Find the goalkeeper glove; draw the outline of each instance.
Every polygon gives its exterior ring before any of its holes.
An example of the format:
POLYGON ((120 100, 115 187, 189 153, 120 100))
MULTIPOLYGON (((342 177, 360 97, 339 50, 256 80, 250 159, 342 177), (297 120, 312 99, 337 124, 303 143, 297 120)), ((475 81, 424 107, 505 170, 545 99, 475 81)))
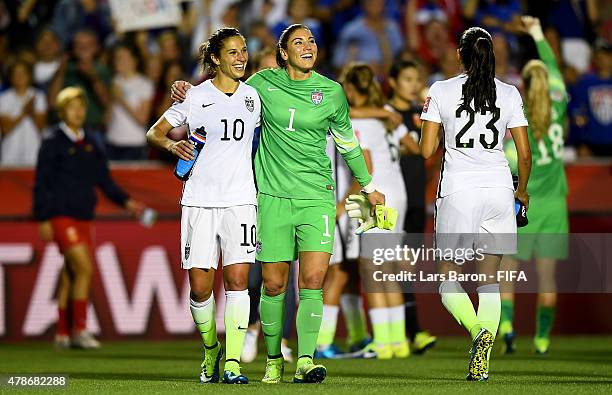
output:
POLYGON ((397 220, 398 213, 395 209, 381 205, 377 205, 375 211, 375 215, 371 216, 371 205, 365 196, 361 195, 350 195, 346 200, 345 205, 345 209, 350 218, 355 218, 359 220, 360 224, 359 228, 355 231, 355 235, 359 235, 374 227, 386 230, 392 230, 394 227, 397 220))

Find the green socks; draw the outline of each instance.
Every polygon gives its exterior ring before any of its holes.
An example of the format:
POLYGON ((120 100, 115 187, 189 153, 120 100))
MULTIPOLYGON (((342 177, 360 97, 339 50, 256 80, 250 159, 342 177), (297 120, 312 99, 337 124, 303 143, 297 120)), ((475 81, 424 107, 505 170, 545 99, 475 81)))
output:
POLYGON ((277 358, 281 356, 281 343, 283 331, 284 312, 285 304, 285 292, 275 296, 266 295, 264 287, 262 290, 260 300, 260 316, 262 328, 269 358, 277 358))
POLYGON ((549 307, 538 305, 536 312, 536 338, 549 338, 552 328, 554 321, 556 307, 549 307))
POLYGON ((477 290, 479 301, 477 316, 478 322, 481 327, 485 328, 495 337, 497 333, 500 321, 501 307, 499 284, 486 284, 488 285, 483 285, 477 288, 477 290))
POLYGON ((407 340, 406 336, 405 323, 405 309, 403 304, 401 305, 387 308, 388 313, 389 317, 389 339, 392 344, 398 344, 403 343, 407 340))
POLYGON ((225 291, 226 299, 224 320, 226 333, 226 366, 239 364, 241 354, 248 325, 250 306, 250 302, 248 290, 240 291, 225 291))
POLYGON ((215 303, 214 296, 212 293, 208 300, 201 302, 197 302, 191 299, 190 300, 190 309, 194 321, 203 341, 205 347, 209 348, 213 348, 218 342, 217 338, 215 316, 215 303))
POLYGON ((298 340, 298 358, 305 356, 313 356, 316 347, 317 339, 321 325, 323 310, 323 302, 322 289, 313 290, 309 289, 299 289, 299 303, 297 311, 296 324, 296 328, 298 340))
POLYGON ((514 306, 514 302, 511 300, 501 300, 501 313, 500 326, 499 330, 501 334, 505 334, 513 332, 513 324, 514 306))
POLYGON ((323 317, 317 340, 317 347, 322 349, 326 348, 332 344, 334 340, 337 324, 337 319, 339 310, 339 306, 327 305, 323 305, 323 317))
POLYGON ((378 308, 370 308, 369 311, 370 320, 372 325, 373 333, 373 340, 374 344, 379 346, 384 345, 390 345, 391 341, 390 320, 388 308, 384 307, 380 307, 378 308))
POLYGON ((439 291, 443 304, 447 310, 457 321, 461 325, 468 330, 468 331, 473 339, 477 335, 481 328, 478 321, 475 310, 469 297, 465 292, 459 282, 455 281, 444 281, 440 284, 439 291))
POLYGON ((340 302, 346 325, 347 326, 348 338, 350 344, 357 344, 369 337, 366 324, 365 312, 363 308, 361 296, 356 294, 343 294, 340 298, 340 302))

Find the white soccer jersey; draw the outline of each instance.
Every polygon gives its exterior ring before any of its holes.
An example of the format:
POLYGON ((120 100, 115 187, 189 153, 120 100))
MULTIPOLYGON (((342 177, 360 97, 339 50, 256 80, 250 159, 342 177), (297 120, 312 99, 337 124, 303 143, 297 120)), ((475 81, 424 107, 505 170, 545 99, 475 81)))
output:
POLYGON ((400 141, 409 131, 403 123, 392 132, 387 132, 384 123, 377 119, 367 118, 369 119, 352 119, 353 128, 362 148, 370 152, 372 164, 372 182, 376 185, 377 189, 383 192, 388 200, 401 202, 405 203, 407 196, 400 165, 400 141))
POLYGON ((241 82, 237 90, 230 96, 220 91, 213 85, 211 79, 189 89, 185 102, 176 103, 165 112, 164 116, 172 126, 176 127, 183 124, 188 124, 190 133, 203 127, 206 134, 206 143, 199 154, 189 179, 185 182, 181 200, 182 206, 209 207, 225 207, 248 204, 256 205, 256 192, 252 164, 252 146, 254 130, 260 124, 261 102, 255 89, 241 82))
POLYGON ((483 113, 476 113, 471 108, 462 107, 462 88, 467 79, 467 75, 463 74, 447 80, 434 83, 431 87, 421 115, 421 119, 442 124, 444 129, 444 153, 438 189, 438 197, 443 197, 462 190, 480 187, 502 187, 513 188, 510 170, 503 151, 503 139, 506 129, 528 125, 523 109, 523 103, 517 88, 495 79, 496 91, 496 109, 483 113))

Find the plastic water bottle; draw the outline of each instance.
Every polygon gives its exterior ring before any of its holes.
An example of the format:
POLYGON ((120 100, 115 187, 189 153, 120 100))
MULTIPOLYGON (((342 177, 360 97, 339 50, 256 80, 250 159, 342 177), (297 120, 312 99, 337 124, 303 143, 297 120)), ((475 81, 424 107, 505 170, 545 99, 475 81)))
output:
POLYGON ((190 133, 189 140, 194 143, 193 150, 193 159, 187 160, 179 159, 176 166, 174 173, 176 177, 183 181, 187 181, 190 176, 194 165, 200 152, 204 146, 206 142, 206 132, 204 126, 203 126, 190 133))

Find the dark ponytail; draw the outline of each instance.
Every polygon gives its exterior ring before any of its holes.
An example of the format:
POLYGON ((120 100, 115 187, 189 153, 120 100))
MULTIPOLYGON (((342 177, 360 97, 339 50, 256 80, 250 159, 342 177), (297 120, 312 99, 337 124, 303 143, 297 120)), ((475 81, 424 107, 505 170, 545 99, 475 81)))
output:
POLYGON ((279 38, 276 49, 276 55, 275 53, 277 65, 281 68, 287 68, 287 61, 283 59, 281 53, 281 49, 286 51, 288 47, 288 42, 290 37, 293 32, 299 29, 304 29, 310 31, 310 30, 306 25, 300 24, 292 24, 283 30, 279 38))
POLYGON ((223 44, 226 39, 231 37, 238 36, 244 38, 241 33, 237 29, 229 27, 224 27, 217 30, 211 34, 207 41, 201 44, 198 51, 199 52, 198 61, 202 65, 203 69, 211 74, 215 74, 217 66, 212 59, 213 54, 216 58, 220 58, 220 55, 223 44))
POLYGON ((472 99, 474 102, 474 109, 476 112, 494 108, 496 101, 495 72, 495 58, 490 34, 484 29, 477 27, 472 27, 464 32, 460 41, 459 51, 461 59, 467 75, 467 80, 463 87, 463 106, 470 106, 472 99))

